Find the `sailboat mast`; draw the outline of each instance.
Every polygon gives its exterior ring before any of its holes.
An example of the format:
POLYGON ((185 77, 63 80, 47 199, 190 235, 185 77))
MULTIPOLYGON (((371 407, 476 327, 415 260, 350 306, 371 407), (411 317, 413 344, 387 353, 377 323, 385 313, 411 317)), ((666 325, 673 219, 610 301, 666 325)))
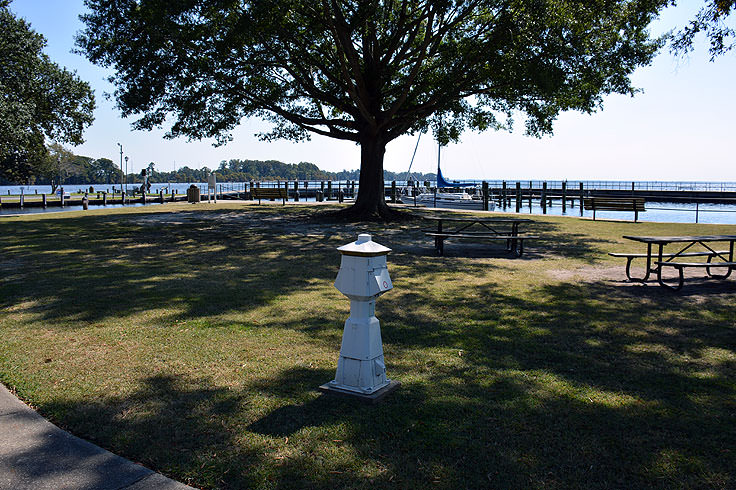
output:
POLYGON ((434 198, 434 206, 436 209, 437 205, 437 196, 439 184, 440 166, 441 149, 441 145, 438 140, 438 149, 437 168, 437 172, 435 189, 434 198))
POLYGON ((411 175, 411 169, 417 152, 422 133, 420 133, 416 143, 415 147, 410 163, 409 168, 406 174, 405 180, 406 180, 408 187, 408 182, 411 175))

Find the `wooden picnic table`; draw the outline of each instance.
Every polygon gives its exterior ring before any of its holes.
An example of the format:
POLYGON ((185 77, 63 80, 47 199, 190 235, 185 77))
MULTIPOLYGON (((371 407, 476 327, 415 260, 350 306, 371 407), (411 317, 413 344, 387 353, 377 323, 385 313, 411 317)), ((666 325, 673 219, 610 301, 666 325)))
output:
POLYGON ((734 243, 736 243, 736 235, 701 235, 697 236, 623 236, 623 238, 647 244, 647 250, 645 254, 610 253, 614 256, 627 258, 626 276, 631 280, 646 282, 652 273, 656 273, 658 282, 663 287, 675 290, 681 289, 684 282, 684 276, 683 269, 688 268, 705 268, 707 275, 717 279, 726 279, 736 267, 734 260, 734 243), (646 259, 646 274, 640 278, 632 277, 630 273, 631 260, 638 257, 646 259), (678 272, 679 278, 678 285, 674 287, 667 284, 662 280, 662 267, 674 267, 678 272), (709 245, 717 242, 728 243, 728 250, 717 250, 709 245), (664 246, 675 243, 681 247, 678 251, 665 253, 664 246), (707 262, 680 261, 690 257, 706 257, 707 262), (725 274, 713 274, 710 269, 726 269, 725 274), (652 254, 653 246, 657 246, 656 256, 652 254), (718 259, 715 263, 712 259, 718 259))
POLYGON ((533 220, 522 218, 460 217, 426 216, 423 218, 432 222, 436 222, 437 226, 436 230, 426 230, 425 235, 435 238, 435 247, 439 255, 444 255, 444 240, 451 238, 478 240, 506 240, 506 250, 514 252, 518 256, 523 255, 523 242, 527 239, 535 239, 539 236, 525 235, 519 234, 519 225, 530 222, 533 220))

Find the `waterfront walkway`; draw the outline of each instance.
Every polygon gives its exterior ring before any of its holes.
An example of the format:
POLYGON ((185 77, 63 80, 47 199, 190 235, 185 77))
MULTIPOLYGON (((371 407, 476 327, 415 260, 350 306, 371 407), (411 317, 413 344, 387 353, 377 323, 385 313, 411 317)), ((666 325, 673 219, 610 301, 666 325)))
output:
POLYGON ((91 489, 98 490, 114 489, 125 490, 183 490, 193 488, 172 480, 63 431, 43 418, 19 400, 0 383, 0 490, 30 490, 91 489))

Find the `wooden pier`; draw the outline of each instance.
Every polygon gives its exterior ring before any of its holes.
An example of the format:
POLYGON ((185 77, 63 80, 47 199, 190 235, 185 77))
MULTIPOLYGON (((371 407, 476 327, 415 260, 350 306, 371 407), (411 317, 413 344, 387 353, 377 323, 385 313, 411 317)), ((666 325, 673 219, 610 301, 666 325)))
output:
MULTIPOLYGON (((586 188, 583 182, 576 182, 570 187, 566 181, 547 182, 543 181, 484 181, 474 183, 481 197, 479 208, 487 210, 495 205, 496 209, 511 212, 521 212, 530 207, 539 205, 543 214, 552 206, 561 207, 564 213, 569 208, 578 208, 583 216, 582 201, 590 197, 641 198, 648 202, 707 203, 736 204, 736 190, 678 190, 637 188, 636 183, 632 182, 630 187, 613 189, 599 188, 586 188)), ((254 188, 280 188, 286 190, 287 199, 293 201, 308 200, 342 202, 354 199, 358 191, 358 183, 354 181, 283 181, 232 183, 219 183, 211 196, 224 200, 252 200, 254 188)), ((118 192, 95 192, 62 198, 57 195, 35 194, 0 196, 0 209, 38 207, 97 206, 148 203, 182 202, 188 200, 184 193, 165 193, 162 189, 159 193, 143 195, 134 192, 129 195, 118 192)), ((385 184, 385 197, 392 202, 401 202, 401 187, 395 181, 385 184)), ((433 191, 429 182, 412 182, 409 187, 423 186, 425 191, 433 191)), ((206 186, 200 189, 203 202, 207 200, 206 186)))

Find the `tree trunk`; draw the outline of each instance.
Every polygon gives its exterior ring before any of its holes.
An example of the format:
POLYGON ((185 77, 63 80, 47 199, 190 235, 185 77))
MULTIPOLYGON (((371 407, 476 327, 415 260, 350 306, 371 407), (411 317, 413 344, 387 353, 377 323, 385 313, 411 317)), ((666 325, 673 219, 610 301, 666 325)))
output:
POLYGON ((346 219, 358 221, 375 220, 383 221, 401 219, 402 213, 390 208, 385 201, 385 196, 383 172, 383 163, 386 145, 383 135, 368 133, 361 136, 361 163, 358 195, 354 205, 337 213, 339 217, 346 219))

